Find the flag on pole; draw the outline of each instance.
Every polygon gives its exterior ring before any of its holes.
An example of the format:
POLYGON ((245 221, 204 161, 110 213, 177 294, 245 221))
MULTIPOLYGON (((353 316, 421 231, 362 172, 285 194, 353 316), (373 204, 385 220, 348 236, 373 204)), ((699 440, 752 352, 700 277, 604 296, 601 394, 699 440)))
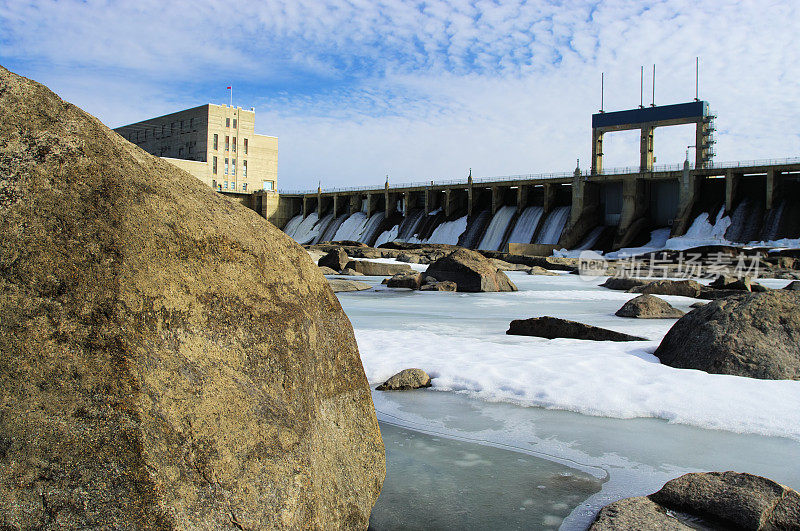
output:
POLYGON ((230 89, 228 90, 232 89, 232 86, 228 86, 227 89, 230 89))

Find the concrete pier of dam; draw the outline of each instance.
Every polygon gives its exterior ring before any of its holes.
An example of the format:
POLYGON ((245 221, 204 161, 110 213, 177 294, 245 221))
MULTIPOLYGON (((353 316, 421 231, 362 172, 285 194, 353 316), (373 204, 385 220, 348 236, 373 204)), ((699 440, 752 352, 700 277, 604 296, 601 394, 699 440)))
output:
POLYGON ((612 235, 609 248, 616 249, 632 245, 652 228, 670 227, 672 236, 683 235, 697 215, 718 205, 729 215, 745 198, 766 215, 778 208, 780 202, 789 199, 796 203, 800 202, 800 158, 765 161, 742 161, 692 169, 688 163, 670 167, 652 167, 647 171, 624 169, 606 170, 602 173, 582 172, 577 169, 572 173, 532 175, 475 179, 470 176, 459 182, 455 181, 404 184, 328 190, 321 189, 290 193, 259 192, 239 199, 281 229, 295 216, 316 213, 320 219, 331 213, 335 217, 362 211, 367 217, 383 211, 387 228, 418 208, 429 214, 439 210, 447 221, 466 215, 470 220, 483 210, 494 215, 501 207, 514 206, 517 216, 528 206, 540 206, 545 217, 557 207, 569 207, 568 221, 558 240, 558 247, 573 248, 596 227, 606 227, 612 235))

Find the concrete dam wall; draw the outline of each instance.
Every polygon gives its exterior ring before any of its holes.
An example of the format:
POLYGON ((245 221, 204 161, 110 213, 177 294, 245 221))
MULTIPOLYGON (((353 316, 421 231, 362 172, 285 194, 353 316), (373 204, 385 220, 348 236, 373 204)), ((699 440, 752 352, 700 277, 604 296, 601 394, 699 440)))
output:
POLYGON ((800 237, 800 159, 766 163, 732 163, 713 168, 690 169, 687 165, 648 172, 588 174, 577 171, 572 174, 520 177, 478 181, 470 177, 464 182, 351 190, 313 191, 289 194, 266 193, 253 197, 251 206, 301 244, 348 240, 375 246, 397 240, 414 243, 444 243, 485 250, 506 250, 509 243, 556 245, 560 248, 607 250, 646 245, 656 234, 673 237, 706 232, 726 241, 742 243, 800 237))

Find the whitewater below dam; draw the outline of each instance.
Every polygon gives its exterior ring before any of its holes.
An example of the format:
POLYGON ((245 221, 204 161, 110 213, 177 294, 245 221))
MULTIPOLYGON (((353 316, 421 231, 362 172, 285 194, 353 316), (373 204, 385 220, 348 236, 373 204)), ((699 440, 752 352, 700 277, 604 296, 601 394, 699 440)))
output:
MULTIPOLYGON (((634 295, 598 287, 604 278, 588 282, 575 275, 539 276, 508 272, 520 291, 509 293, 456 293, 424 292, 384 288, 379 277, 358 277, 374 286, 370 291, 337 294, 353 325, 366 375, 373 387, 403 368, 421 367, 433 377, 433 388, 406 392, 372 392, 387 451, 387 477, 370 523, 375 530, 429 527, 444 529, 585 529, 601 507, 619 498, 655 492, 668 480, 688 472, 734 470, 762 475, 794 488, 800 488, 800 382, 760 380, 671 368, 660 364, 653 352, 675 319, 638 320, 615 317, 614 312, 634 295), (616 343, 505 335, 510 320, 544 315, 565 318, 648 338, 644 341, 616 343)), ((695 299, 665 296, 666 300, 686 312, 695 299)), ((788 280, 762 280, 768 287, 782 287, 788 280)))

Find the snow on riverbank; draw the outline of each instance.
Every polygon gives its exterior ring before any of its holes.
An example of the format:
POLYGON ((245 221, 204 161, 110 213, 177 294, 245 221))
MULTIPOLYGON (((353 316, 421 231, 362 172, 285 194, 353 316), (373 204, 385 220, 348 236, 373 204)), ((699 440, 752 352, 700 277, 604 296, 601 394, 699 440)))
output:
MULTIPOLYGON (((652 353, 675 320, 639 320, 618 318, 612 314, 634 295, 599 288, 602 278, 590 284, 573 275, 542 277, 510 273, 520 292, 496 294, 431 293, 390 290, 344 295, 339 298, 354 326, 366 374, 372 385, 380 382, 403 368, 422 367, 434 377, 433 389, 461 392, 480 399, 573 411, 589 415, 622 418, 653 417, 687 425, 800 440, 800 382, 761 380, 677 369, 661 365, 652 353), (504 335, 510 320, 543 315, 567 318, 648 338, 650 341, 622 343, 536 338, 504 335)), ((676 296, 663 298, 686 311, 693 300, 676 296)))

